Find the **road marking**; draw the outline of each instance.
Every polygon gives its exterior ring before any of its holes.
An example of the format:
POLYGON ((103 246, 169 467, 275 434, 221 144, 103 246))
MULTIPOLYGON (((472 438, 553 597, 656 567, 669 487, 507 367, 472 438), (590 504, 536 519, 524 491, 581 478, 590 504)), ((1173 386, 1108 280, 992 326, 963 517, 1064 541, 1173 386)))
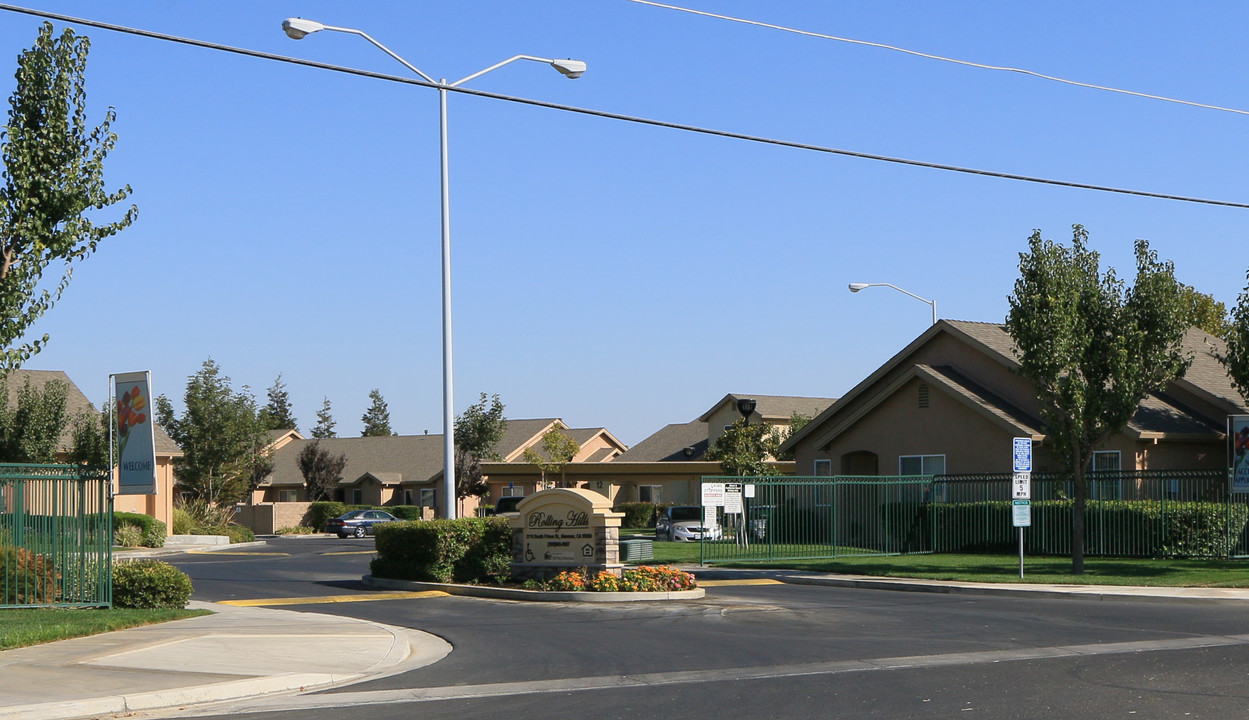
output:
POLYGON ((697 581, 698 587, 721 587, 744 586, 773 585, 784 584, 783 582, 775 579, 757 578, 744 578, 740 579, 712 580, 701 580, 697 581))
POLYGON ((221 601, 216 604, 246 607, 319 604, 361 602, 400 599, 411 599, 448 596, 448 593, 440 591, 422 591, 418 592, 398 592, 312 597, 278 598, 221 601))
POLYGON ((290 555, 290 552, 248 552, 240 550, 233 552, 225 550, 187 550, 186 555, 254 555, 257 557, 268 555, 285 557, 290 555))
POLYGON ((237 708, 231 714, 245 714, 283 710, 300 710, 398 704, 585 691, 786 678, 791 677, 835 675, 847 673, 1027 661, 1248 645, 1249 635, 1217 635, 1144 641, 978 651, 920 656, 907 656, 836 661, 767 667, 751 667, 552 679, 548 680, 336 693, 277 698, 237 708))
POLYGON ((330 556, 345 555, 376 554, 376 550, 371 550, 367 551, 341 551, 322 553, 322 555, 330 556))

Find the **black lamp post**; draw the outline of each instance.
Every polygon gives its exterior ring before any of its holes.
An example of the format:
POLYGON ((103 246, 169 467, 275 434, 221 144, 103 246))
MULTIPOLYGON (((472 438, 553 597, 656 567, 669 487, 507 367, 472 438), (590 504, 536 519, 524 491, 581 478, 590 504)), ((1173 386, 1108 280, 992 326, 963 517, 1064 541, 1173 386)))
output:
POLYGON ((755 399, 742 398, 737 400, 736 406, 738 410, 742 415, 746 423, 749 423, 749 417, 755 410, 757 404, 755 399))

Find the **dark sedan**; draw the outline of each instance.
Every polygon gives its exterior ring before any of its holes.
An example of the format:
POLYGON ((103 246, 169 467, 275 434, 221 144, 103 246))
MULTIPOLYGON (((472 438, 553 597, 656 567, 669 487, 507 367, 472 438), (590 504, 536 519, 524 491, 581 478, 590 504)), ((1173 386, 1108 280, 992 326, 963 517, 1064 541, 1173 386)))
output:
POLYGON ((382 523, 399 521, 396 517, 386 512, 378 510, 354 510, 332 519, 326 523, 325 532, 335 533, 341 538, 352 536, 360 538, 374 534, 374 525, 382 523))

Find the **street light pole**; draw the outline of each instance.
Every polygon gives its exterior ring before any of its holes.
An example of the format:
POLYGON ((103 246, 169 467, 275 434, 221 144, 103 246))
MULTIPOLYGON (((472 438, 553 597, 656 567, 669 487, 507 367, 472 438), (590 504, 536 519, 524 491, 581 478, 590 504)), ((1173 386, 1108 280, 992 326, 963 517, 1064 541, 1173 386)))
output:
POLYGON ((935 325, 938 320, 937 305, 935 300, 929 300, 908 291, 890 283, 850 283, 848 287, 852 293, 856 293, 868 287, 888 287, 921 301, 931 306, 932 314, 932 324, 935 325))
POLYGON ((441 200, 441 252, 443 375, 443 427, 444 449, 443 484, 443 517, 453 519, 456 515, 453 372, 450 209, 449 194, 449 155, 447 109, 447 91, 477 77, 518 60, 524 60, 547 63, 569 79, 579 78, 586 71, 586 63, 569 59, 552 59, 526 55, 517 55, 495 64, 452 83, 448 83, 445 78, 437 81, 361 30, 327 25, 302 18, 288 18, 282 24, 283 30, 290 38, 298 40, 321 30, 337 31, 360 36, 425 80, 437 86, 439 92, 440 112, 441 200))

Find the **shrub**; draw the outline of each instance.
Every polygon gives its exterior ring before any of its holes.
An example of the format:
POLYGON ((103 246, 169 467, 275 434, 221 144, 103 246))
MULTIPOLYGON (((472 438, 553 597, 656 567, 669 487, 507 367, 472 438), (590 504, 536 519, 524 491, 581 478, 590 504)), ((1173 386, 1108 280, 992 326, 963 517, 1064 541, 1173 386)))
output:
POLYGON ((401 520, 417 521, 423 519, 423 509, 419 506, 402 505, 398 506, 381 507, 376 509, 384 510, 395 516, 401 520))
POLYGON ((622 527, 629 528, 654 528, 656 524, 657 512, 657 507, 654 503, 642 502, 626 502, 613 508, 614 512, 624 513, 625 517, 622 520, 622 527))
POLYGON ((377 556, 370 565, 372 574, 379 577, 435 582, 500 582, 508 577, 511 558, 511 530, 507 518, 462 518, 455 520, 386 523, 375 526, 377 556))
POLYGON ((317 530, 311 527, 300 525, 299 526, 295 526, 279 528, 275 532, 276 535, 305 535, 317 533, 317 530))
POLYGON ((170 564, 156 560, 141 560, 116 564, 112 568, 113 596, 113 606, 119 608, 146 609, 184 609, 192 594, 192 583, 187 575, 170 564))
POLYGON ((158 548, 164 545, 167 527, 164 522, 147 515, 135 513, 114 512, 113 523, 115 530, 120 528, 124 525, 130 525, 139 527, 142 533, 142 539, 141 543, 142 547, 158 548))
POLYGON ((124 524, 126 525, 119 525, 114 532, 113 545, 121 547, 138 547, 142 545, 143 535, 142 529, 135 525, 124 524))
POLYGON ((9 546, 0 548, 0 604, 36 604, 55 601, 58 575, 50 558, 33 553, 23 548, 9 546))
POLYGON ((348 508, 344 503, 331 501, 312 502, 302 523, 313 528, 318 532, 322 532, 328 520, 339 516, 347 512, 348 508))
POLYGON ((194 530, 197 526, 190 514, 180 507, 175 507, 173 511, 172 524, 172 533, 175 535, 185 535, 194 534, 194 530))
POLYGON ((229 536, 231 544, 236 543, 251 542, 255 540, 255 534, 248 528, 234 524, 220 526, 197 528, 196 535, 220 535, 229 536))

